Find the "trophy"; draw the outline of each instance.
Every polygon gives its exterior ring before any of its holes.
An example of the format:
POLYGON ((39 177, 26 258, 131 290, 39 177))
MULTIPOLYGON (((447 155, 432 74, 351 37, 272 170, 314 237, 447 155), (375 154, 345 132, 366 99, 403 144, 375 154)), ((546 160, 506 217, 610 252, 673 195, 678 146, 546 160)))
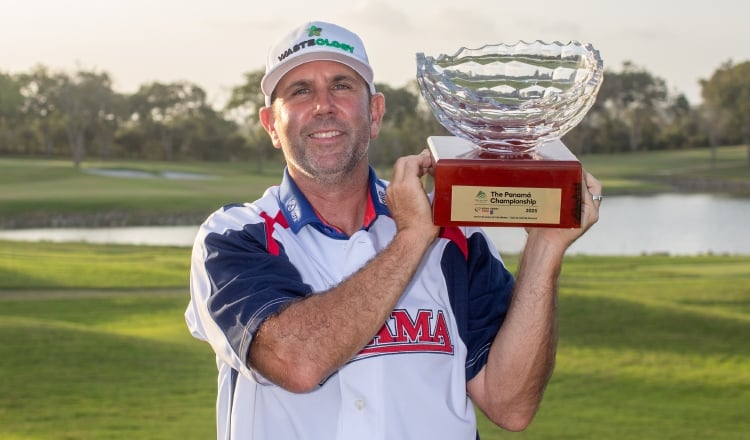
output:
POLYGON ((434 175, 433 221, 438 226, 505 226, 574 228, 580 227, 581 205, 582 165, 559 138, 580 122, 594 102, 603 78, 603 63, 598 51, 588 44, 535 41, 528 43, 486 45, 478 49, 461 48, 452 56, 441 54, 436 58, 417 53, 417 79, 423 96, 440 123, 456 136, 430 136, 428 146, 436 164, 434 175))

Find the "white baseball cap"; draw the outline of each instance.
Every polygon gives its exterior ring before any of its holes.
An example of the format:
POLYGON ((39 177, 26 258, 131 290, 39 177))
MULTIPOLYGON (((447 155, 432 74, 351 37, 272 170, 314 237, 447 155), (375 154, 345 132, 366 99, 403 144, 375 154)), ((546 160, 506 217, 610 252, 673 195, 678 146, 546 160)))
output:
POLYGON ((357 35, 346 29, 335 24, 318 21, 313 21, 305 24, 288 34, 270 49, 267 58, 265 74, 261 81, 261 88, 265 96, 266 105, 270 106, 272 93, 283 76, 294 68, 307 62, 323 60, 341 62, 354 70, 368 83, 371 93, 376 93, 373 81, 374 75, 367 56, 363 42, 357 35))

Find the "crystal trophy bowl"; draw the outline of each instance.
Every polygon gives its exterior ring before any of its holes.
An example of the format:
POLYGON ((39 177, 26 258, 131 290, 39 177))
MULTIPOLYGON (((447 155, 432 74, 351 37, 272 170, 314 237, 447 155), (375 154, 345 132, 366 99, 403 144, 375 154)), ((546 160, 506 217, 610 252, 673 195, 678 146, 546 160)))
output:
POLYGON ((480 148, 495 154, 526 154, 534 152, 538 146, 563 135, 580 122, 594 102, 603 77, 603 62, 598 52, 591 45, 572 41, 566 44, 558 42, 549 43, 538 41, 488 45, 476 49, 461 48, 453 55, 440 54, 437 58, 417 53, 417 78, 422 94, 441 124, 457 137, 464 138, 480 148))

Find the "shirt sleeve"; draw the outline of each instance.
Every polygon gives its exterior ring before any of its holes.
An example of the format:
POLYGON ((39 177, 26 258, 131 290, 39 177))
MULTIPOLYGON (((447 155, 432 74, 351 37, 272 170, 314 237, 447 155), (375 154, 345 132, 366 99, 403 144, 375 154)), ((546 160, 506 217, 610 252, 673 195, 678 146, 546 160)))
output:
POLYGON ((469 325, 470 340, 474 342, 467 358, 467 381, 474 377, 486 363, 490 346, 503 323, 509 307, 515 282, 513 275, 508 271, 494 247, 483 232, 472 234, 469 238, 469 325))
POLYGON ((191 301, 186 312, 186 321, 194 336, 209 343, 220 359, 241 373, 251 375, 247 365, 247 355, 255 333, 264 320, 290 302, 309 295, 312 289, 302 281, 300 274, 288 259, 282 247, 277 245, 278 253, 272 254, 268 250, 266 227, 270 227, 261 220, 234 228, 219 228, 215 219, 204 224, 196 238, 191 261, 191 301))
POLYGON ((486 363, 490 347, 505 318, 510 302, 515 281, 511 273, 507 270, 498 253, 482 230, 475 228, 467 228, 464 232, 467 240, 460 246, 455 246, 447 251, 442 266, 450 294, 452 307, 457 320, 460 335, 467 349, 466 368, 466 381, 471 380, 483 367, 486 363), (463 250, 458 249, 465 246, 463 250))

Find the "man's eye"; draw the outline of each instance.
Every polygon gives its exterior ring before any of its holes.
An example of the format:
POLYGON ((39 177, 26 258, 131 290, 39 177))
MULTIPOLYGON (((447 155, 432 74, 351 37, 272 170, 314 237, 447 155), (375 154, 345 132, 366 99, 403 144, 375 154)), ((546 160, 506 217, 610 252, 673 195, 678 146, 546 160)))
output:
POLYGON ((351 88, 349 84, 345 83, 338 83, 334 84, 333 88, 338 90, 347 89, 351 88))
POLYGON ((293 91, 292 95, 297 96, 297 95, 301 95, 309 93, 310 89, 306 88, 300 88, 293 91))

